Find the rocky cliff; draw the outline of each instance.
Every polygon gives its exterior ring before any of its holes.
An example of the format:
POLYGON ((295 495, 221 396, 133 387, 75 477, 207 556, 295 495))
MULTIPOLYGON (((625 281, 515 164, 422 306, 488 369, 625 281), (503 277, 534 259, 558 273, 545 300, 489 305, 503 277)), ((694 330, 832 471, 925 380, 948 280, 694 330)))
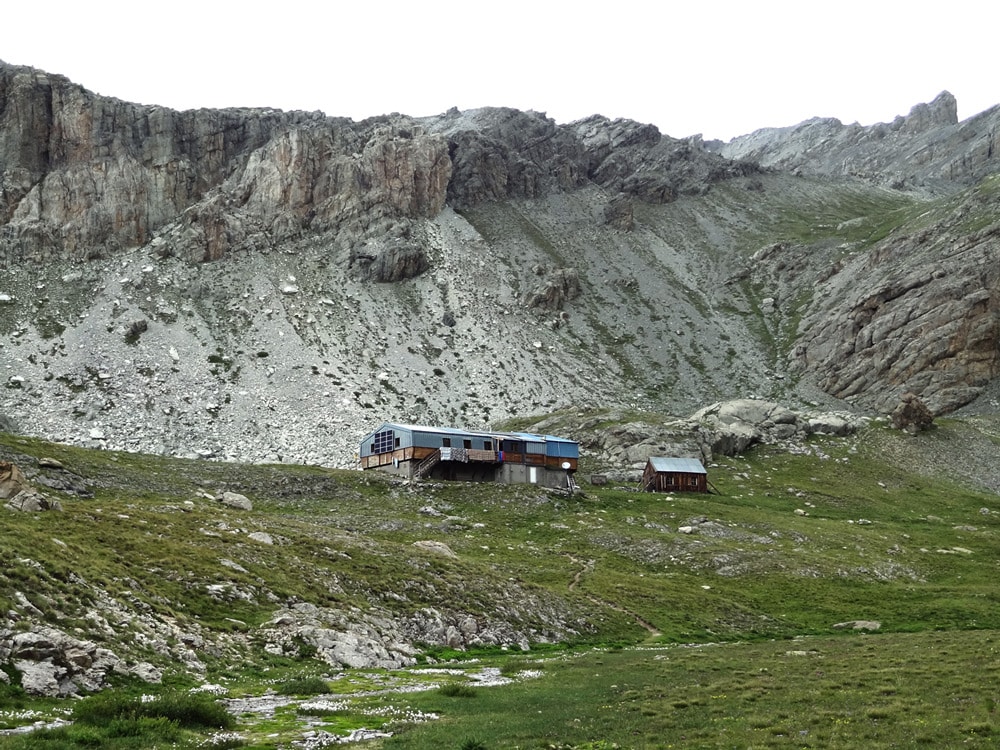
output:
POLYGON ((1000 107, 995 107, 963 122, 958 121, 956 99, 946 90, 929 103, 916 104, 906 116, 899 116, 891 122, 865 126, 857 124, 845 125, 835 118, 816 118, 791 127, 763 129, 735 139, 728 144, 714 143, 713 149, 730 158, 748 159, 767 167, 796 172, 827 175, 848 175, 894 186, 933 192, 951 192, 956 184, 973 184, 997 170, 998 123, 1000 107))
POLYGON ((888 409, 910 390, 941 413, 975 401, 996 376, 995 183, 997 109, 960 124, 947 93, 890 124, 863 128, 827 121, 756 133, 725 145, 673 139, 649 125, 597 116, 560 126, 541 113, 492 108, 420 118, 391 115, 358 122, 314 113, 249 110, 170 111, 97 96, 61 76, 0 64, 0 328, 5 380, 0 412, 14 427, 58 440, 132 450, 238 459, 313 461, 349 467, 358 439, 381 419, 481 426, 512 415, 612 404, 684 415, 714 400, 750 396, 868 410, 888 409))

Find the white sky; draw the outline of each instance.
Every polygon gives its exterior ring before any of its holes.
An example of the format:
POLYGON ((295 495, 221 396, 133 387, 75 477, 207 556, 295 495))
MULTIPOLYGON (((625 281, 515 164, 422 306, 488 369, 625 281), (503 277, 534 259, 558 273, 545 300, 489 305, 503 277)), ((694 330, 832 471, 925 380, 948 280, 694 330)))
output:
POLYGON ((680 138, 697 133, 726 140, 762 127, 794 125, 813 116, 836 117, 846 123, 888 122, 947 89, 957 96, 960 120, 1000 103, 996 54, 1000 7, 996 0, 953 0, 933 3, 916 0, 844 0, 820 3, 809 0, 620 0, 505 0, 498 2, 443 0, 268 0, 167 0, 157 3, 115 0, 50 0, 44 3, 8 2, 0 13, 0 60, 62 74, 92 91, 121 99, 176 108, 255 106, 308 110, 357 119, 396 111, 415 116, 438 114, 452 107, 506 106, 543 112, 562 124, 594 113, 654 123, 665 134, 680 138))

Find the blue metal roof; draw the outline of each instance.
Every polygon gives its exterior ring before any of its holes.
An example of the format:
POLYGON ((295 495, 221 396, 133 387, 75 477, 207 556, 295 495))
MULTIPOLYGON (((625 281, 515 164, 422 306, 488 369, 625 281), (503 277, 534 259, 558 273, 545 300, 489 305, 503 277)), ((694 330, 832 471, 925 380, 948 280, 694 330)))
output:
POLYGON ((664 472, 706 474, 708 473, 699 460, 690 458, 678 458, 650 457, 649 462, 657 473, 664 472))
POLYGON ((577 441, 554 436, 520 432, 489 431, 460 429, 456 428, 385 422, 374 431, 367 434, 362 442, 372 437, 375 433, 388 429, 396 429, 411 432, 438 434, 453 436, 460 435, 466 435, 497 438, 538 443, 545 443, 550 442, 577 445, 577 441))

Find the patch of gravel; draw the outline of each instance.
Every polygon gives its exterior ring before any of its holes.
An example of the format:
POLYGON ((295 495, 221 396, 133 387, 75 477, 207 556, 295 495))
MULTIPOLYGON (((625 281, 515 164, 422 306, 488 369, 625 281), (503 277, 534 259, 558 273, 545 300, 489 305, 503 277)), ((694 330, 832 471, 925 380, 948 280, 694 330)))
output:
POLYGON ((908 472, 928 476, 949 476, 976 488, 1000 493, 1000 415, 983 415, 949 421, 941 427, 912 436, 901 433, 874 434, 875 448, 885 460, 908 472))

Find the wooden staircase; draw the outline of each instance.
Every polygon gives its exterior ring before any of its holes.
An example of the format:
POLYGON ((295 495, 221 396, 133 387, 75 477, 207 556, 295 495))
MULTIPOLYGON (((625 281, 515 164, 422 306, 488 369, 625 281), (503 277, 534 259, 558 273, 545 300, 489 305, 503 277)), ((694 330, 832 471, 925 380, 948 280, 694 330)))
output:
POLYGON ((441 450, 435 450, 435 451, 422 460, 415 470, 413 477, 415 479, 420 479, 427 475, 441 460, 441 450))

